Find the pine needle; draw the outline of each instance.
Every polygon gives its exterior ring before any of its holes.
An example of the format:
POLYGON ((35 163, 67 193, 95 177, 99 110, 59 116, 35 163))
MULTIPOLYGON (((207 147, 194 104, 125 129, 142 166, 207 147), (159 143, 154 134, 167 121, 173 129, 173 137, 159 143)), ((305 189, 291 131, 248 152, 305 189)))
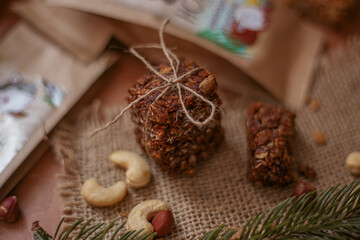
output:
POLYGON ((56 237, 61 226, 65 218, 63 217, 59 223, 57 227, 56 231, 54 235, 54 239, 56 239, 56 237))

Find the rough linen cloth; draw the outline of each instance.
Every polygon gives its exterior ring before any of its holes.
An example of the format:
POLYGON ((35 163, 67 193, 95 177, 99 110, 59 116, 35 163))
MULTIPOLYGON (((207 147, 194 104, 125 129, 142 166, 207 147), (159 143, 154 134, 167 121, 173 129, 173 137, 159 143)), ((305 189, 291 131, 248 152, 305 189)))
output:
MULTIPOLYGON (((81 195, 82 184, 88 179, 94 177, 104 186, 108 187, 117 181, 125 179, 125 171, 114 166, 108 159, 109 154, 116 150, 131 150, 145 157, 135 139, 134 128, 128 113, 116 124, 93 137, 89 137, 89 133, 116 115, 120 109, 101 107, 96 104, 84 110, 74 122, 62 125, 58 130, 55 137, 57 158, 63 165, 64 170, 60 177, 59 184, 61 197, 63 201, 63 214, 66 218, 65 222, 69 224, 79 218, 95 218, 94 222, 107 222, 120 217, 119 212, 129 212, 139 202, 150 199, 160 199, 167 202, 175 218, 176 225, 167 239, 189 239, 194 236, 201 236, 207 231, 223 223, 240 227, 248 220, 259 212, 291 196, 293 185, 282 187, 259 187, 247 181, 247 146, 245 122, 247 105, 253 101, 260 100, 266 103, 277 103, 268 94, 254 87, 253 91, 247 91, 239 98, 223 93, 219 94, 224 102, 224 112, 222 124, 225 129, 225 139, 216 152, 207 159, 198 163, 196 173, 192 175, 169 176, 153 162, 149 161, 152 171, 152 180, 148 186, 141 189, 128 188, 128 194, 122 202, 110 207, 93 207, 87 204, 81 195)), ((320 103, 320 108, 316 113, 305 106, 295 110, 297 134, 295 144, 294 155, 298 163, 307 163, 314 167, 318 175, 312 183, 319 190, 325 190, 336 184, 344 185, 355 179, 345 168, 345 158, 351 151, 360 151, 360 46, 353 46, 350 51, 336 56, 333 60, 321 61, 315 74, 309 95, 320 103), (312 134, 316 129, 324 132, 327 144, 320 146, 313 142, 312 134)), ((119 222, 126 221, 122 217, 119 222)))

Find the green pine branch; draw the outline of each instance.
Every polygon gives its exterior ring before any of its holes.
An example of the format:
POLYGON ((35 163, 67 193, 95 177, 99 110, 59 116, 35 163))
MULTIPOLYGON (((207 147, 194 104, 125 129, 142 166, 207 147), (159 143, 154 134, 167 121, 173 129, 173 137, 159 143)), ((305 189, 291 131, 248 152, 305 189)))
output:
MULTIPOLYGON (((221 225, 214 230, 208 232, 199 240, 228 240, 232 239, 245 240, 276 239, 286 240, 293 239, 360 239, 360 182, 357 181, 343 187, 335 186, 328 190, 320 193, 310 203, 309 199, 316 193, 310 193, 302 196, 297 199, 290 198, 280 203, 276 206, 260 212, 253 218, 249 220, 241 230, 231 229, 225 229, 225 225, 221 225)), ((143 240, 156 234, 145 234, 141 235, 141 231, 135 231, 127 232, 117 237, 119 231, 123 228, 125 223, 118 226, 110 237, 109 230, 116 226, 115 221, 106 226, 103 224, 90 224, 92 220, 88 220, 81 227, 74 240, 99 239, 104 239, 107 234, 109 235, 111 240, 119 239, 122 240, 139 239, 143 240)), ((33 228, 35 240, 65 240, 69 239, 71 232, 80 227, 84 219, 77 220, 69 229, 62 230, 62 234, 58 235, 63 219, 61 220, 53 238, 43 230, 40 226, 33 228)))
MULTIPOLYGON (((360 193, 359 180, 341 188, 337 186, 322 192, 309 203, 309 199, 316 193, 311 193, 303 195, 296 200, 294 198, 290 198, 273 207, 259 213, 252 219, 248 221, 244 228, 240 230, 238 240, 280 239, 282 240, 289 239, 360 239, 360 205, 359 201, 360 193)), ((224 226, 221 226, 216 229, 207 233, 201 240, 213 240, 222 239, 220 240, 230 239, 235 233, 230 236, 220 236, 220 232, 224 226)), ((226 233, 230 234, 229 229, 226 233)))

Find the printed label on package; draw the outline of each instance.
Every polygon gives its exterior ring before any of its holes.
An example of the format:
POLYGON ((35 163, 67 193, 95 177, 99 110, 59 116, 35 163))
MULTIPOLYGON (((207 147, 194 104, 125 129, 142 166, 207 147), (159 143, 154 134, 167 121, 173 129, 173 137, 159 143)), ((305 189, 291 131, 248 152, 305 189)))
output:
POLYGON ((107 0, 109 1, 119 3, 131 8, 147 12, 162 18, 167 18, 171 20, 171 23, 178 27, 204 38, 230 51, 243 56, 252 56, 252 46, 254 46, 260 32, 264 31, 269 21, 269 15, 271 11, 271 4, 266 0, 107 0))

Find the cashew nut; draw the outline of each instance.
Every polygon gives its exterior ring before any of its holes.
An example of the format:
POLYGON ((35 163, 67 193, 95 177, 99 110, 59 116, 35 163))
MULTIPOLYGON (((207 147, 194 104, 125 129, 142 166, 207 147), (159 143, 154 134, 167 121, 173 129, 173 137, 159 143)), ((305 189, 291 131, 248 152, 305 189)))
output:
POLYGON ((163 201, 159 200, 148 200, 140 203, 134 207, 131 211, 128 216, 127 223, 127 229, 128 231, 144 229, 141 234, 151 233, 155 232, 154 231, 154 228, 150 222, 149 223, 150 218, 156 214, 158 212, 163 210, 167 210, 168 208, 167 204, 163 201))
POLYGON ((82 195, 86 202, 87 202, 92 205, 97 206, 110 206, 115 204, 119 202, 126 196, 127 190, 126 183, 123 181, 119 181, 115 183, 115 184, 108 188, 106 188, 100 185, 99 184, 95 178, 90 178, 92 179, 89 179, 83 184, 82 189, 82 195))
POLYGON ((127 151, 115 151, 110 156, 110 160, 115 164, 121 167, 126 169, 126 182, 131 186, 137 188, 143 187, 149 183, 151 179, 151 172, 150 167, 146 161, 139 155, 133 152, 127 151))

